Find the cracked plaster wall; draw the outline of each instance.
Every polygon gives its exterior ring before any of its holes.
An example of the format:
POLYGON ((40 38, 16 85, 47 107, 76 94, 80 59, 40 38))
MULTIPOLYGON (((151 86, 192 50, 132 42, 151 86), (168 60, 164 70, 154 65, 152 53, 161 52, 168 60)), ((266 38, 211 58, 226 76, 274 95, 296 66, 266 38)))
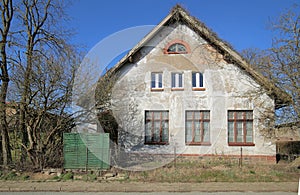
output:
POLYGON ((260 134, 260 129, 264 128, 263 124, 259 122, 265 109, 274 110, 274 100, 264 93, 258 84, 248 75, 235 65, 227 63, 219 53, 215 50, 203 39, 197 34, 185 25, 172 26, 174 27, 162 29, 138 54, 139 58, 133 63, 128 63, 121 68, 120 72, 121 76, 114 88, 112 97, 113 113, 119 124, 119 144, 127 150, 154 153, 173 153, 175 146, 177 153, 190 154, 221 154, 236 155, 240 154, 240 147, 228 146, 227 139, 227 110, 253 110, 254 116, 254 140, 255 146, 247 147, 243 147, 243 153, 246 155, 275 155, 275 145, 260 134), (211 146, 185 146, 185 110, 210 110, 210 138, 211 146), (150 145, 144 145, 145 119, 145 110, 169 110, 169 145, 162 146, 150 145), (163 50, 166 45, 174 39, 179 39, 188 43, 191 49, 191 53, 185 54, 163 54, 163 50), (204 75, 204 83, 205 91, 192 91, 191 78, 192 71, 201 71, 204 75), (152 92, 150 88, 151 80, 151 72, 163 72, 163 85, 164 91, 158 92, 152 92), (182 72, 184 75, 184 91, 171 91, 171 72, 182 72))

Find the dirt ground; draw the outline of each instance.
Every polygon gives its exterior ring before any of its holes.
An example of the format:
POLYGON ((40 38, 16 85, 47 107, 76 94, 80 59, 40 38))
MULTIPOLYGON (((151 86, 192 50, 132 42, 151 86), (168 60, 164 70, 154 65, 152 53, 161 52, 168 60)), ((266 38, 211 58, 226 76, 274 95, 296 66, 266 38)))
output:
POLYGON ((22 181, 0 181, 0 191, 4 192, 13 191, 53 191, 60 192, 58 191, 71 192, 193 192, 197 191, 202 192, 226 192, 230 191, 243 192, 298 192, 298 182, 256 182, 252 183, 234 182, 219 182, 197 183, 154 183, 132 182, 92 182, 78 181, 56 182, 44 182, 22 181))

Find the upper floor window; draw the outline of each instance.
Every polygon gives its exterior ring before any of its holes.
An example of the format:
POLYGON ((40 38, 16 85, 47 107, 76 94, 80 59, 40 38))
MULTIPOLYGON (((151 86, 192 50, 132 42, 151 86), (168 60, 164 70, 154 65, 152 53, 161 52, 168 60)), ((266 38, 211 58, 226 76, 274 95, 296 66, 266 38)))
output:
POLYGON ((181 73, 172 73, 171 78, 172 86, 172 90, 183 90, 183 74, 181 73))
POLYGON ((254 146, 253 139, 253 111, 251 110, 248 110, 244 111, 228 111, 228 144, 231 146, 254 146))
POLYGON ((156 91, 161 91, 163 90, 163 86, 162 73, 160 72, 158 73, 151 73, 151 90, 156 91))
POLYGON ((190 49, 188 45, 188 44, 181 40, 175 40, 171 42, 165 47, 164 52, 166 54, 183 54, 190 53, 190 49))
POLYGON ((200 72, 193 72, 192 75, 192 84, 193 90, 204 90, 204 83, 203 74, 200 72))

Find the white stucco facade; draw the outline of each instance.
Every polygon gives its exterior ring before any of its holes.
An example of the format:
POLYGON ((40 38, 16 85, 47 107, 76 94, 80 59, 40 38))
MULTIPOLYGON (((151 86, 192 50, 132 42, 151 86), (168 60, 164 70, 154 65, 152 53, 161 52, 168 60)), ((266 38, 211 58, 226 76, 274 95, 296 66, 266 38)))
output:
POLYGON ((154 153, 173 153, 175 147, 177 153, 188 155, 239 155, 242 147, 244 155, 275 156, 275 145, 261 133, 265 126, 264 116, 266 112, 275 111, 274 99, 267 95, 259 84, 248 74, 238 66, 225 60, 223 55, 221 54, 205 40, 185 24, 174 24, 170 27, 162 29, 134 56, 138 56, 130 63, 126 63, 119 70, 120 77, 114 88, 112 98, 112 111, 119 125, 119 146, 124 148, 128 151, 154 153), (228 110, 253 110, 253 145, 249 146, 229 146, 228 141, 228 110), (210 112, 209 131, 209 145, 187 145, 185 140, 186 122, 186 112, 190 110, 205 110, 210 112), (169 140, 167 145, 151 145, 145 144, 145 111, 169 111, 169 140), (186 54, 165 54, 164 49, 169 43, 177 40, 184 41, 189 47, 190 51, 186 54), (151 91, 151 76, 152 72, 162 72, 162 91, 151 91), (179 72, 183 74, 183 90, 172 90, 171 83, 171 73, 179 72), (192 75, 194 71, 203 73, 203 90, 197 91, 192 90, 192 75))

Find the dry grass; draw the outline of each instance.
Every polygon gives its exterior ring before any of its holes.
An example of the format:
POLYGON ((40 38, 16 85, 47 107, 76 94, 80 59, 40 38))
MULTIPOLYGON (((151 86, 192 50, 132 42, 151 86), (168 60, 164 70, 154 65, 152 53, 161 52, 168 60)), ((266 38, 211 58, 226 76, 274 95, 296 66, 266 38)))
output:
POLYGON ((241 166, 235 161, 229 159, 195 160, 188 160, 177 160, 176 164, 172 163, 163 167, 154 170, 141 172, 126 172, 129 176, 129 181, 159 182, 296 182, 299 180, 300 170, 297 166, 293 166, 292 163, 268 164, 263 164, 245 163, 241 166))

